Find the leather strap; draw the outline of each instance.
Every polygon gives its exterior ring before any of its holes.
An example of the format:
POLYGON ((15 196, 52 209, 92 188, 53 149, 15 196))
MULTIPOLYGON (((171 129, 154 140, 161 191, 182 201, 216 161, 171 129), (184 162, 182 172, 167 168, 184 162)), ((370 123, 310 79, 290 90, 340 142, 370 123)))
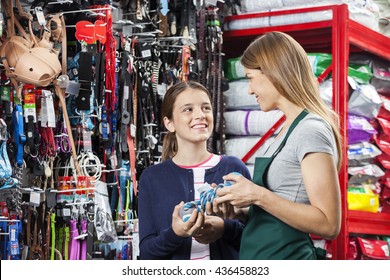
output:
POLYGON ((53 213, 51 213, 50 223, 51 229, 51 237, 50 260, 54 260, 55 258, 55 252, 56 236, 55 221, 56 215, 53 211, 53 213))
POLYGON ((43 249, 44 255, 44 259, 47 260, 49 259, 50 252, 51 236, 51 214, 52 216, 51 210, 46 213, 46 222, 45 243, 43 244, 44 250, 43 249))
MULTIPOLYGON (((134 83, 134 87, 132 92, 133 98, 132 97, 133 111, 133 118, 132 118, 134 126, 135 124, 136 126, 138 122, 137 118, 137 116, 138 110, 137 112, 138 100, 138 96, 137 92, 138 88, 138 79, 136 78, 134 83)), ((135 40, 133 40, 132 48, 135 49, 135 40)), ((134 137, 136 137, 135 135, 134 137)))
POLYGON ((87 254, 86 258, 89 259, 93 259, 92 252, 93 254, 94 242, 94 229, 95 231, 94 224, 95 215, 94 212, 94 204, 88 204, 87 207, 87 221, 88 219, 87 228, 87 233, 88 233, 86 245, 87 247, 87 251, 86 249, 87 254))
POLYGON ((143 16, 142 18, 142 9, 141 0, 137 0, 137 6, 136 17, 138 20, 142 20, 143 16))
POLYGON ((217 149, 220 153, 224 153, 223 148, 224 146, 222 140, 221 142, 223 135, 223 116, 222 118, 223 110, 223 99, 221 87, 222 73, 223 69, 222 68, 222 31, 220 27, 221 26, 216 25, 215 28, 216 28, 217 44, 216 43, 217 49, 217 87, 216 85, 217 104, 216 121, 215 130, 219 135, 220 145, 217 149))
POLYGON ((78 79, 80 86, 80 90, 75 100, 75 103, 77 110, 83 110, 87 111, 91 110, 91 97, 92 93, 91 88, 91 84, 93 80, 92 71, 92 53, 88 52, 80 52, 79 61, 79 70, 78 79))
POLYGON ((79 81, 88 83, 90 89, 90 82, 94 81, 93 80, 92 71, 92 53, 88 52, 80 52, 79 61, 79 73, 78 75, 79 81))
POLYGON ((103 52, 98 51, 96 54, 96 63, 95 61, 96 68, 95 73, 96 71, 95 78, 95 96, 100 105, 104 104, 103 103, 104 98, 105 94, 104 89, 104 82, 105 62, 105 53, 103 52))
POLYGON ((129 107, 131 103, 130 100, 130 92, 133 93, 133 91, 131 87, 131 83, 129 75, 130 74, 127 70, 127 67, 131 67, 130 63, 129 61, 129 65, 126 64, 128 60, 129 59, 125 59, 129 56, 125 52, 123 55, 123 63, 126 65, 122 65, 122 71, 125 71, 123 75, 123 81, 124 79, 122 94, 122 98, 121 103, 122 101, 121 112, 121 144, 120 142, 122 152, 128 152, 129 147, 125 140, 127 137, 127 130, 131 122, 132 117, 130 113, 129 107))
POLYGON ((27 125, 26 123, 27 128, 26 133, 26 143, 29 148, 29 150, 31 154, 35 154, 34 135, 35 126, 34 125, 34 117, 31 115, 30 115, 26 118, 28 118, 27 125))
POLYGON ((62 74, 68 73, 67 72, 67 36, 65 20, 63 15, 61 15, 60 18, 61 19, 62 31, 61 45, 62 45, 61 49, 62 53, 62 74))
POLYGON ((30 247, 30 250, 29 259, 38 260, 36 259, 41 259, 42 255, 42 249, 39 243, 38 242, 38 214, 36 210, 31 210, 29 211, 31 212, 33 211, 34 221, 33 238, 32 243, 30 247))
POLYGON ((127 132, 127 141, 129 149, 130 161, 130 169, 133 186, 135 195, 139 194, 138 193, 137 181, 136 176, 136 155, 134 143, 134 139, 133 138, 130 134, 130 127, 128 127, 127 132))
POLYGON ((203 7, 199 12, 199 22, 198 41, 199 57, 197 62, 198 66, 199 76, 199 82, 204 85, 206 85, 207 70, 206 67, 206 50, 205 33, 206 13, 206 9, 203 7))
POLYGON ((191 33, 196 32, 196 12, 195 7, 193 4, 192 0, 183 0, 182 3, 181 25, 181 35, 185 35, 183 34, 186 28, 190 35, 191 33))
POLYGON ((64 96, 65 93, 64 90, 59 87, 58 83, 55 79, 54 81, 54 85, 56 94, 59 98, 62 109, 63 116, 68 134, 69 140, 71 147, 72 154, 73 160, 77 175, 81 177, 81 172, 79 164, 77 158, 77 153, 73 137, 72 130, 68 115, 67 110, 66 104, 64 96))
MULTIPOLYGON (((159 28, 158 28, 162 33, 159 35, 163 37, 168 35, 168 20, 167 13, 164 14, 162 9, 161 11, 160 9, 159 14, 159 28)), ((167 2, 167 0, 163 0, 162 2, 167 2)))
POLYGON ((26 242, 29 249, 30 251, 31 249, 32 244, 31 235, 31 211, 28 211, 27 216, 26 232, 27 242, 26 242))

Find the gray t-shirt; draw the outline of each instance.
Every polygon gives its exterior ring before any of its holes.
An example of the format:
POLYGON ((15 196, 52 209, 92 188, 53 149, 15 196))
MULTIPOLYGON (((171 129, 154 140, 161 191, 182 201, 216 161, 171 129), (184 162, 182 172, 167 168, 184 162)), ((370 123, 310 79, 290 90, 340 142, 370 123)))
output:
MULTIPOLYGON (((277 194, 288 200, 299 203, 310 204, 306 191, 301 171, 301 162, 306 154, 313 152, 321 152, 330 154, 334 156, 335 163, 337 164, 337 148, 333 132, 330 125, 317 115, 310 113, 300 121, 290 135, 285 145, 270 165, 267 176, 267 182, 270 189, 277 194)), ((282 136, 280 135, 275 142, 271 143, 264 156, 267 157, 271 156, 278 147, 285 136, 287 129, 282 136)))

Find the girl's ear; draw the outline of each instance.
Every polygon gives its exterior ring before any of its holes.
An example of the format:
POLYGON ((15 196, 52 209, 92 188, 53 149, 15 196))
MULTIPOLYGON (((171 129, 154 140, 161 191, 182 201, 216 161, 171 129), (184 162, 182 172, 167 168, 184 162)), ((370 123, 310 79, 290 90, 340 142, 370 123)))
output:
POLYGON ((169 132, 175 132, 175 130, 173 122, 166 117, 163 118, 164 124, 166 128, 169 132))

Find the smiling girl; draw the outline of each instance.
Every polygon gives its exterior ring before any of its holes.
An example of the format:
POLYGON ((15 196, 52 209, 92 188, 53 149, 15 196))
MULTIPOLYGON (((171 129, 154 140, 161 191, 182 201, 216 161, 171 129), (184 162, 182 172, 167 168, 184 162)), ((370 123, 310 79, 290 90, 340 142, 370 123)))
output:
POLYGON ((161 108, 161 113, 165 127, 168 131, 164 138, 162 156, 163 161, 144 170, 140 178, 139 191, 139 211, 140 259, 237 259, 243 223, 237 220, 226 219, 194 211, 188 221, 184 222, 178 213, 185 202, 199 200, 200 193, 199 188, 206 183, 223 183, 222 175, 237 171, 250 180, 249 171, 243 163, 235 157, 217 155, 207 151, 207 141, 212 134, 214 121, 210 94, 204 86, 196 82, 190 81, 176 83, 168 90, 164 97, 161 108))

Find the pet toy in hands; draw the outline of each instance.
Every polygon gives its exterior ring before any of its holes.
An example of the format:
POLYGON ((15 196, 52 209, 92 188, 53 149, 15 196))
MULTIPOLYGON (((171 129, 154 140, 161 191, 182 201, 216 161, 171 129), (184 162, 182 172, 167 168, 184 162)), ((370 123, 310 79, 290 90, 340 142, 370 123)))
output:
MULTIPOLYGON (((236 182, 232 181, 226 181, 225 179, 224 183, 220 183, 214 190, 209 183, 205 183, 202 187, 203 190, 200 191, 200 199, 199 201, 195 201, 187 202, 184 204, 180 210, 180 216, 184 222, 188 221, 188 220, 195 209, 197 209, 199 213, 201 210, 205 211, 206 206, 207 202, 213 203, 211 202, 217 197, 216 193, 218 189, 232 185, 236 182)), ((232 174, 238 175, 242 175, 238 172, 232 172, 232 174)))

